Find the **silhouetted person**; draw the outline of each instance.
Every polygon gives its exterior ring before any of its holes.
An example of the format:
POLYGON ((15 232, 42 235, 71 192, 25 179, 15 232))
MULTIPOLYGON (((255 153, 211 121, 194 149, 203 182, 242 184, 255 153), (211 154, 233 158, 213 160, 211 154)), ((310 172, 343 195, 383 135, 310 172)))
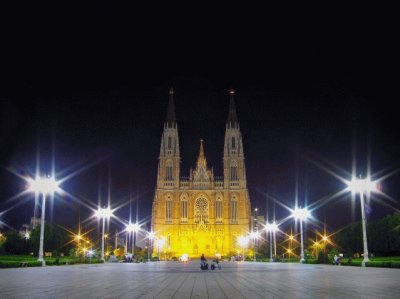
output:
POLYGON ((202 254, 201 257, 201 268, 203 269, 207 269, 208 267, 206 257, 205 259, 204 254, 202 254))

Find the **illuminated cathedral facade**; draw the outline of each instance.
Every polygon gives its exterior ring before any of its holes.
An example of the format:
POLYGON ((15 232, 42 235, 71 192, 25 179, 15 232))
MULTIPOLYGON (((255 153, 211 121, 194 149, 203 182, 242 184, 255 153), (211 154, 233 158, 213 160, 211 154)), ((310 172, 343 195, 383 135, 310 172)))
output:
POLYGON ((226 124, 223 154, 223 177, 214 176, 213 170, 208 166, 203 143, 200 139, 199 152, 196 164, 187 177, 181 177, 181 158, 179 142, 178 125, 176 121, 174 103, 174 92, 171 88, 169 95, 169 100, 167 116, 162 133, 156 187, 152 209, 152 229, 156 236, 153 247, 153 255, 160 254, 162 258, 180 257, 183 253, 192 258, 199 257, 203 254, 210 257, 217 256, 223 256, 240 253, 241 247, 238 243, 239 236, 247 235, 250 229, 251 217, 250 199, 246 181, 245 161, 242 138, 236 111, 234 99, 235 93, 232 89, 229 93, 230 97, 230 105, 226 124))

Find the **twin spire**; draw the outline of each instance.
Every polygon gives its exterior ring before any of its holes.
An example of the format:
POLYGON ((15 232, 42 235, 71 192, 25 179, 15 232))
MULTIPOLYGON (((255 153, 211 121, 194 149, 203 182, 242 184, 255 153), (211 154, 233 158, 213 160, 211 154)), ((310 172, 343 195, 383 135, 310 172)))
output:
MULTIPOLYGON (((236 127, 238 124, 238 120, 236 111, 235 100, 234 102, 235 91, 231 88, 229 92, 230 98, 229 110, 228 114, 227 125, 230 127, 236 127)), ((174 127, 176 124, 175 108, 174 103, 174 89, 171 87, 169 91, 169 99, 168 108, 167 112, 166 123, 168 127, 174 127)))
POLYGON ((237 123, 238 125, 238 120, 236 110, 235 102, 234 100, 235 92, 232 88, 229 93, 230 95, 229 114, 228 112, 227 126, 230 127, 236 127, 237 123))
POLYGON ((169 100, 167 113, 166 122, 167 126, 172 128, 173 127, 175 126, 176 122, 175 109, 174 105, 174 101, 173 97, 174 95, 174 91, 172 87, 171 86, 169 93, 169 100))

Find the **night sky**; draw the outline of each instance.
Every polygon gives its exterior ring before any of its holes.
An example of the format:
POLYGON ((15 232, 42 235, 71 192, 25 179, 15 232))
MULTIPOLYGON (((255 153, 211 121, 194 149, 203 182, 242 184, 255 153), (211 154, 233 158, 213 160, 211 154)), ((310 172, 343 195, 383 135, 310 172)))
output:
MULTIPOLYGON (((342 183, 316 166, 312 161, 351 171, 353 152, 355 148, 359 174, 365 175, 369 151, 372 171, 384 174, 398 169, 400 146, 394 97, 381 85, 383 57, 375 41, 379 30, 370 11, 334 8, 313 15, 303 6, 301 12, 294 6, 290 11, 282 8, 184 6, 179 8, 149 4, 142 7, 113 6, 90 3, 75 7, 39 7, 11 8, 2 28, 2 64, 0 130, 1 171, 0 192, 0 212, 12 206, 20 199, 9 201, 10 197, 24 189, 24 182, 6 169, 11 168, 21 174, 34 172, 38 146, 44 172, 49 170, 53 140, 57 171, 66 170, 67 174, 87 165, 92 165, 66 182, 63 187, 82 200, 97 204, 99 180, 104 203, 107 196, 107 180, 110 172, 112 203, 128 203, 116 213, 126 220, 129 216, 129 200, 131 196, 133 215, 138 202, 140 220, 150 216, 155 184, 161 134, 167 111, 169 87, 174 88, 182 160, 181 175, 188 176, 190 167, 195 166, 200 139, 204 139, 208 164, 217 176, 222 176, 222 160, 225 125, 228 113, 229 89, 236 89, 236 105, 243 138, 251 203, 265 214, 267 205, 272 216, 274 205, 268 194, 290 205, 294 204, 297 177, 299 199, 311 203, 345 188, 342 183)), ((359 219, 359 207, 352 218, 350 199, 341 198, 315 211, 315 216, 333 230, 359 219)), ((67 196, 54 203, 51 221, 73 228, 79 217, 84 220, 91 212, 67 196)), ((1 220, 17 229, 33 215, 32 199, 1 215, 1 220)), ((390 204, 399 210, 400 176, 396 173, 383 182, 383 191, 395 199, 390 204)), ((376 219, 396 210, 372 201, 370 219, 376 219)), ((289 213, 276 204, 276 219, 286 217, 289 213)))

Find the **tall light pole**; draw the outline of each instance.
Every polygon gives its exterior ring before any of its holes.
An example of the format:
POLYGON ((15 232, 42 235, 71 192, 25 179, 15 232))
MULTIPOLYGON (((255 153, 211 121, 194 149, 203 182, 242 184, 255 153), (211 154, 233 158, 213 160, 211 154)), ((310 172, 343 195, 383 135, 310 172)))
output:
POLYGON ((140 227, 140 225, 136 223, 129 223, 126 227, 126 231, 130 233, 132 233, 132 253, 133 257, 135 254, 134 249, 135 251, 136 241, 136 232, 139 231, 140 227))
MULTIPOLYGON (((270 234, 270 262, 273 262, 272 247, 272 235, 275 234, 278 229, 278 224, 277 226, 276 222, 271 222, 273 223, 267 223, 265 227, 266 231, 270 234)), ((276 254, 276 245, 275 247, 275 256, 276 254)))
POLYGON ((151 259, 150 254, 151 250, 152 252, 152 242, 155 236, 155 233, 153 231, 149 231, 151 232, 148 232, 148 241, 149 239, 148 246, 148 259, 149 263, 151 259))
POLYGON ((377 190, 376 183, 371 181, 370 178, 362 179, 358 179, 354 178, 349 182, 347 183, 348 187, 348 190, 354 193, 359 193, 360 197, 361 211, 362 220, 363 242, 363 256, 362 267, 365 267, 367 262, 369 261, 368 254, 367 234, 366 225, 365 205, 364 202, 364 192, 369 193, 377 190))
POLYGON ((310 218, 311 214, 310 211, 307 210, 307 208, 300 208, 296 207, 294 211, 293 210, 292 215, 296 220, 300 220, 300 224, 301 240, 301 255, 300 262, 303 263, 304 263, 305 259, 304 255, 304 251, 303 232, 303 228, 302 224, 304 220, 305 222, 309 216, 310 218))
POLYGON ((158 259, 160 262, 160 251, 164 244, 165 240, 164 238, 158 238, 156 242, 158 250, 158 259))
POLYGON ((244 236, 239 236, 238 241, 238 242, 241 247, 243 251, 243 262, 245 259, 245 248, 247 245, 248 241, 248 237, 244 236))
POLYGON ((41 217, 40 240, 38 261, 42 263, 42 267, 46 265, 43 255, 44 230, 45 212, 46 194, 54 195, 54 193, 60 190, 58 185, 59 183, 52 177, 49 176, 45 177, 38 177, 34 180, 29 180, 29 190, 37 194, 42 193, 42 210, 41 217))
POLYGON ((95 215, 98 219, 102 219, 102 241, 101 260, 104 261, 105 261, 104 256, 104 250, 105 232, 105 219, 109 220, 112 215, 112 211, 109 207, 105 208, 99 208, 98 209, 95 214, 95 215))
POLYGON ((253 230, 254 234, 253 234, 255 238, 254 241, 253 245, 254 249, 254 263, 256 260, 256 244, 258 250, 258 240, 260 236, 259 232, 258 223, 258 208, 255 208, 254 211, 254 228, 253 230))
POLYGON ((250 237, 253 241, 253 250, 254 254, 253 257, 253 261, 256 262, 256 240, 258 240, 259 236, 259 235, 258 231, 255 231, 250 233, 250 237))
POLYGON ((292 247, 293 240, 294 238, 292 234, 289 236, 289 247, 288 251, 289 257, 289 263, 290 261, 291 256, 292 250, 293 245, 292 247))

